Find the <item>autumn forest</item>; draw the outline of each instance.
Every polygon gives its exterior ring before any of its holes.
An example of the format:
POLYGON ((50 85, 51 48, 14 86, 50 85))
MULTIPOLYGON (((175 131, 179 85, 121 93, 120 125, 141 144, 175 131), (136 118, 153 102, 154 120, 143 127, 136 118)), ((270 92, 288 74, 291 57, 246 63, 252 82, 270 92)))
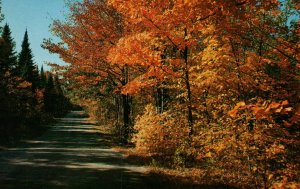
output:
POLYGON ((188 182, 211 184, 219 183, 240 188, 300 188, 300 182, 300 129, 300 31, 299 26, 300 6, 298 0, 96 0, 68 1, 69 13, 64 20, 54 20, 49 30, 60 40, 45 39, 42 46, 50 52, 58 55, 67 65, 51 64, 51 72, 38 69, 32 61, 27 32, 25 34, 21 53, 16 54, 8 25, 3 26, 0 47, 1 54, 0 87, 0 121, 7 122, 6 127, 0 127, 1 140, 6 141, 28 129, 49 121, 53 117, 62 115, 76 105, 82 107, 93 121, 108 128, 121 146, 126 147, 126 152, 141 159, 150 159, 150 164, 156 171, 173 177, 188 179, 188 182), (14 124, 15 116, 23 121, 14 124))

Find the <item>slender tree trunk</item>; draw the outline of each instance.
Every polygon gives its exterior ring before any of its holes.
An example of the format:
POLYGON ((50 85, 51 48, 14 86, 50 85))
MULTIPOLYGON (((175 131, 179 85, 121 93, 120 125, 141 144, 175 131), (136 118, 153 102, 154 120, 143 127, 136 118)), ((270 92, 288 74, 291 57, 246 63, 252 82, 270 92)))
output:
MULTIPOLYGON (((186 46, 182 54, 183 56, 184 61, 185 65, 185 70, 184 68, 185 76, 184 74, 186 87, 187 95, 187 102, 188 114, 187 112, 188 121, 190 129, 190 134, 189 132, 190 137, 192 135, 194 131, 193 124, 193 118, 192 114, 191 97, 192 96, 191 91, 189 78, 189 74, 188 57, 188 47, 186 46)), ((187 29, 185 29, 185 36, 187 36, 187 29)))
MULTIPOLYGON (((156 91, 154 91, 155 93, 156 106, 157 112, 162 113, 164 112, 165 90, 163 87, 163 86, 165 83, 163 82, 159 84, 156 87, 156 91)), ((160 56, 162 61, 163 66, 164 65, 166 64, 165 59, 166 61, 166 50, 165 48, 164 52, 162 52, 160 56)))
POLYGON ((156 110, 156 112, 159 112, 159 86, 155 86, 153 89, 154 98, 156 110))
POLYGON ((209 90, 208 89, 206 90, 205 91, 203 95, 203 100, 205 109, 204 112, 205 116, 206 114, 207 119, 207 123, 209 124, 211 120, 212 117, 211 116, 209 112, 207 102, 208 92, 209 90))
POLYGON ((162 113, 164 110, 164 89, 163 89, 159 86, 157 87, 155 93, 156 91, 156 102, 157 112, 162 113))
MULTIPOLYGON (((130 130, 130 102, 129 95, 127 94, 122 94, 122 98, 123 112, 123 143, 126 144, 128 142, 130 130)), ((123 87, 124 86, 128 83, 128 68, 129 67, 125 66, 123 71, 124 79, 122 83, 123 87)))
POLYGON ((127 143, 127 141, 129 137, 129 133, 130 119, 130 110, 129 95, 122 95, 123 107, 123 142, 126 143, 127 143))
POLYGON ((235 63, 237 67, 237 72, 236 74, 239 81, 237 84, 238 92, 239 90, 238 97, 239 100, 244 99, 242 96, 243 94, 242 90, 243 92, 243 90, 241 86, 241 81, 242 81, 241 79, 240 66, 239 64, 240 60, 237 53, 238 52, 238 48, 237 46, 237 50, 234 45, 235 45, 233 41, 231 40, 230 39, 231 49, 232 47, 232 52, 234 56, 235 60, 235 63))
POLYGON ((164 98, 165 92, 163 91, 165 91, 162 87, 161 89, 161 113, 164 112, 164 98))

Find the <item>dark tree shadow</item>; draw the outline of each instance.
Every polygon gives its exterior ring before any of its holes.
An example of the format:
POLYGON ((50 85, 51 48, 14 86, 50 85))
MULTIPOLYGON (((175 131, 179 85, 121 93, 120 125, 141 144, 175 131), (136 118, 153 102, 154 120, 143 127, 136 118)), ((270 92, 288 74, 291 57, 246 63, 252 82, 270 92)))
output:
POLYGON ((230 187, 220 185, 212 186, 196 185, 170 180, 163 175, 148 173, 146 168, 135 164, 126 160, 122 154, 114 151, 110 147, 112 136, 107 134, 99 133, 91 123, 88 123, 86 115, 82 112, 78 111, 74 111, 64 118, 59 118, 57 124, 42 136, 34 140, 26 140, 18 147, 0 151, 0 188, 7 189, 64 189, 100 189, 154 189, 163 188, 167 189, 186 188, 228 188, 230 187))

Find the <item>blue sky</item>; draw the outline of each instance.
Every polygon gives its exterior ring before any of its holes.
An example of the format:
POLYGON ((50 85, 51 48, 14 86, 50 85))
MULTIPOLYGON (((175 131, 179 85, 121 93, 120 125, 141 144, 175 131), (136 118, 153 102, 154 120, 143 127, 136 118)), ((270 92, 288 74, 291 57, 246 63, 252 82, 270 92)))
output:
MULTIPOLYGON (((35 62, 40 66, 46 61, 47 62, 57 63, 61 64, 62 62, 57 55, 49 54, 48 51, 41 48, 41 45, 44 38, 53 38, 49 30, 49 25, 52 23, 53 19, 64 19, 67 9, 65 5, 64 0, 2 0, 2 11, 5 17, 5 19, 1 25, 2 25, 6 22, 8 23, 11 29, 13 38, 16 43, 16 48, 17 52, 19 52, 26 28, 27 28, 29 37, 29 41, 33 52, 35 62)), ((45 65, 44 66, 45 70, 50 68, 45 65)))

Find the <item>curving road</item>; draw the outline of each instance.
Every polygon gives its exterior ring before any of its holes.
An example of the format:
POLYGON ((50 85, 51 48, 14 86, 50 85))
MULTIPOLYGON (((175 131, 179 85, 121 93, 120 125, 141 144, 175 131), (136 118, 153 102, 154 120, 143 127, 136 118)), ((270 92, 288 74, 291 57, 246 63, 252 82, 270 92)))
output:
POLYGON ((106 141, 109 140, 109 136, 97 132, 93 124, 87 122, 87 119, 82 111, 71 111, 65 118, 61 118, 53 127, 42 136, 35 140, 28 140, 18 147, 0 151, 0 188, 3 189, 60 189, 64 188, 71 189, 120 189, 135 188, 139 189, 148 188, 160 188, 152 178, 147 173, 147 169, 143 167, 128 164, 120 153, 115 152, 106 145, 106 141))

